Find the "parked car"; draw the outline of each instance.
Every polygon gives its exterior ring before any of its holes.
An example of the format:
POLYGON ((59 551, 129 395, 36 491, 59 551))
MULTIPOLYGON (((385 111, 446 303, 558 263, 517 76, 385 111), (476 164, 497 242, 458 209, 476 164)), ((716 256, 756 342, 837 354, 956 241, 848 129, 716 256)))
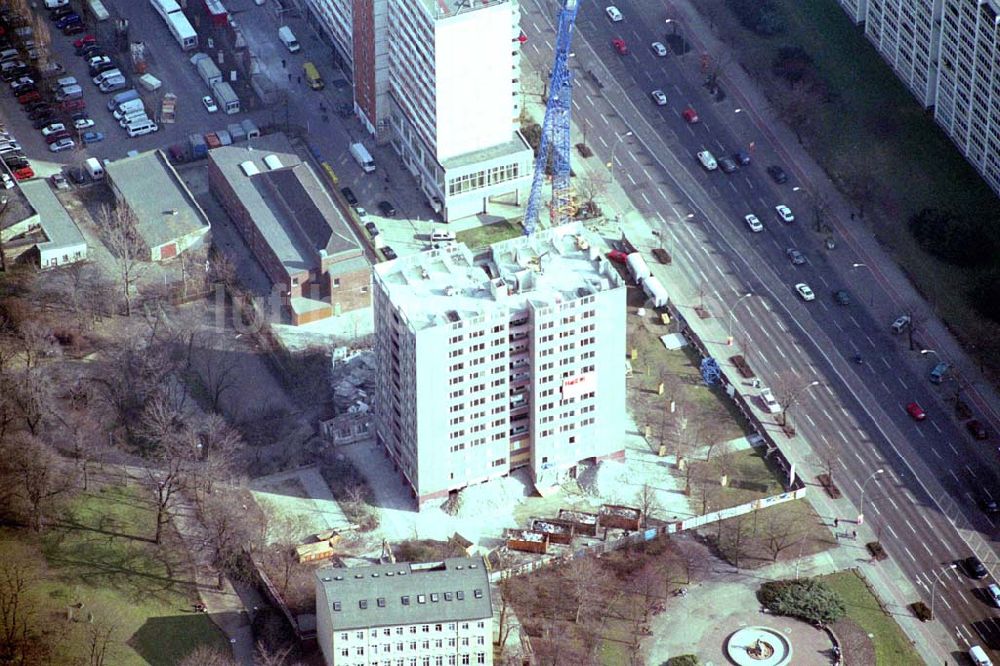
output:
POLYGON ((744 166, 748 166, 751 162, 751 158, 749 153, 745 151, 738 151, 733 154, 733 157, 739 165, 744 166))
POLYGON ((612 6, 607 6, 605 12, 609 19, 613 22, 620 22, 623 20, 623 16, 620 11, 616 6, 610 5, 612 6))
POLYGON ((32 126, 36 129, 40 129, 52 123, 57 117, 54 112, 49 109, 38 114, 37 118, 32 118, 33 121, 32 126))
POLYGON ((75 146, 75 142, 70 138, 63 138, 49 145, 49 150, 54 153, 73 149, 75 146))
POLYGON ((50 20, 55 21, 59 21, 68 16, 76 13, 74 11, 67 3, 51 10, 49 16, 50 20))
POLYGON ((95 131, 91 131, 85 132, 81 135, 81 140, 84 145, 95 143, 103 141, 105 137, 104 133, 95 131))
POLYGON ((65 177, 62 173, 58 173, 51 175, 49 180, 53 186, 57 189, 69 189, 70 185, 65 177))
POLYGON ((63 30, 67 27, 73 24, 82 23, 82 17, 74 12, 72 12, 63 16, 56 21, 56 27, 61 30, 63 30))
POLYGON ((88 34, 73 41, 74 48, 78 54, 86 47, 92 44, 96 44, 97 40, 95 36, 91 34, 88 34))
POLYGON ((383 255, 386 260, 392 260, 396 259, 398 255, 392 248, 388 246, 384 246, 381 250, 383 255))
POLYGON ((652 43, 651 46, 652 51, 659 57, 664 57, 668 55, 667 50, 663 43, 658 41, 652 43))
POLYGON ((79 130, 89 129, 95 125, 94 121, 88 117, 75 120, 73 124, 74 129, 79 130))
POLYGON ((762 224, 759 220, 756 215, 752 214, 747 214, 744 218, 747 225, 751 231, 757 233, 762 232, 764 228, 762 224))
POLYGON ((370 235, 374 237, 374 236, 378 235, 379 231, 375 223, 369 221, 364 224, 366 230, 370 235))
POLYGON ((735 161, 731 158, 727 156, 723 156, 718 159, 718 166, 724 173, 729 174, 733 173, 739 168, 735 161))
POLYGON ((698 123, 700 119, 695 109, 690 106, 682 111, 682 116, 685 121, 691 124, 698 123))
POLYGON ((383 216, 390 217, 394 217, 396 214, 396 210, 390 202, 383 200, 378 203, 378 207, 383 216))
POLYGON ((658 89, 654 90, 650 93, 652 98, 657 106, 667 106, 667 98, 665 94, 662 90, 658 89))
POLYGON ((33 178, 35 174, 33 170, 30 166, 25 166, 15 170, 14 175, 15 179, 19 181, 26 180, 33 178))
POLYGON ((2 181, 2 185, 3 189, 10 189, 14 187, 14 182, 13 178, 6 173, 0 173, 0 181, 2 181))
POLYGON ((781 184, 786 183, 788 179, 787 175, 781 167, 777 165, 772 165, 767 168, 767 172, 776 183, 781 184))
POLYGON ((705 150, 697 153, 697 158, 701 164, 706 170, 711 171, 717 169, 718 165, 717 161, 710 151, 705 150))
POLYGON ((354 206, 358 204, 358 200, 352 190, 348 187, 343 187, 340 191, 349 205, 354 206))
POLYGON ((48 137, 52 135, 57 133, 66 131, 66 126, 62 123, 53 123, 43 128, 41 132, 44 137, 48 137))
POLYGON ((71 138, 72 136, 71 132, 64 128, 48 135, 45 139, 46 143, 50 145, 55 143, 62 139, 71 138))
POLYGON ((622 264, 626 264, 628 255, 624 252, 619 250, 610 250, 606 255, 608 259, 616 263, 622 264))
POLYGON ((769 413, 776 414, 781 412, 781 406, 775 398, 770 388, 761 388, 760 397, 766 409, 769 413))
POLYGON ((30 91, 18 96, 17 99, 20 105, 24 105, 32 102, 41 101, 41 94, 37 91, 30 91))
POLYGON ((85 26, 81 23, 73 23, 68 25, 62 29, 63 34, 67 36, 80 33, 85 31, 85 26))
POLYGON ((215 113, 219 110, 217 105, 215 101, 210 94, 202 97, 202 103, 208 113, 215 113))
POLYGON ((983 579, 990 573, 981 560, 975 556, 969 556, 962 561, 963 567, 968 575, 972 578, 977 579, 983 579))

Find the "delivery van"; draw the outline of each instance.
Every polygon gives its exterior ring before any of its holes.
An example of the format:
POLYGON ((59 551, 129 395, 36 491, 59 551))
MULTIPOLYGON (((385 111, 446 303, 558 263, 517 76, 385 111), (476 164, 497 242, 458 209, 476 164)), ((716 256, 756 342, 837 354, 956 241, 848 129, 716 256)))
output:
POLYGON ((314 90, 320 90, 324 88, 324 83, 315 65, 310 62, 305 62, 303 65, 303 69, 306 80, 311 88, 314 90))
POLYGON ((295 53, 300 50, 300 46, 289 26, 280 26, 278 33, 280 41, 285 45, 289 52, 295 53))

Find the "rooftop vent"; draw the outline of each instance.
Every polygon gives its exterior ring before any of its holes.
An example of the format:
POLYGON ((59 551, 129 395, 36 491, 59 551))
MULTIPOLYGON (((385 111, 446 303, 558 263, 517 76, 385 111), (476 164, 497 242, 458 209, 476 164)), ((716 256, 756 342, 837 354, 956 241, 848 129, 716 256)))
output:
POLYGON ((328 582, 332 581, 332 578, 328 577, 323 577, 321 581, 328 582))
POLYGON ((343 580, 343 576, 339 575, 338 575, 334 577, 334 579, 339 581, 343 580))
POLYGON ((273 170, 282 168, 284 166, 276 154, 270 154, 265 156, 263 160, 268 169, 273 170))
POLYGON ((256 164, 252 160, 248 160, 241 163, 240 167, 244 174, 248 177, 256 175, 260 172, 256 164))

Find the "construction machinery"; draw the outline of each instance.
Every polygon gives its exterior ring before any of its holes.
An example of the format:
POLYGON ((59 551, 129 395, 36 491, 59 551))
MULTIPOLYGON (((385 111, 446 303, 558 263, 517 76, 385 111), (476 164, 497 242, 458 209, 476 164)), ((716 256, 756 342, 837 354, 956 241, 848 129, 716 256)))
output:
POLYGON ((572 75, 569 69, 570 46, 578 7, 578 0, 565 0, 559 15, 554 61, 549 82, 549 92, 530 193, 523 222, 525 236, 533 234, 538 221, 542 187, 546 174, 546 169, 551 157, 552 197, 550 209, 550 221, 553 228, 572 219, 575 204, 570 181, 570 139, 572 96, 572 75))

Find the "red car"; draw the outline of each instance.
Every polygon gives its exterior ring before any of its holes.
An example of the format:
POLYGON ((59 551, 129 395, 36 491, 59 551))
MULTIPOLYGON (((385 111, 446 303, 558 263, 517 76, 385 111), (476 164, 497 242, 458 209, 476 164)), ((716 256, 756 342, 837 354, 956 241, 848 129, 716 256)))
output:
POLYGON ((695 109, 688 107, 682 112, 682 116, 686 122, 693 124, 699 122, 699 117, 695 109))
POLYGON ((625 264, 627 261, 627 257, 628 255, 624 252, 617 250, 613 250, 607 253, 607 258, 616 263, 625 264))
POLYGON ((30 166, 20 168, 14 171, 14 176, 18 181, 25 180, 32 178, 36 175, 33 170, 30 166))
POLYGON ((69 100, 62 102, 61 107, 64 111, 78 111, 86 108, 85 100, 81 99, 77 99, 75 100, 69 100))
POLYGON ((50 145, 62 139, 68 138, 72 138, 72 133, 67 130, 61 130, 48 135, 45 138, 46 143, 50 145))
POLYGON ((75 40, 73 44, 76 49, 81 49, 86 45, 96 43, 96 37, 89 34, 85 36, 75 40))
POLYGON ((613 47, 619 55, 628 55, 629 51, 626 43, 623 39, 619 38, 614 38, 611 42, 613 47))
POLYGON ((984 424, 978 420, 971 420, 966 424, 966 428, 973 437, 978 440, 985 440, 989 438, 988 432, 984 424))
POLYGON ((19 104, 24 105, 41 100, 41 94, 37 91, 31 91, 21 95, 17 97, 19 104))
POLYGON ((920 405, 916 402, 911 402, 906 406, 906 410, 909 415, 915 420, 920 421, 926 419, 926 414, 920 405))

